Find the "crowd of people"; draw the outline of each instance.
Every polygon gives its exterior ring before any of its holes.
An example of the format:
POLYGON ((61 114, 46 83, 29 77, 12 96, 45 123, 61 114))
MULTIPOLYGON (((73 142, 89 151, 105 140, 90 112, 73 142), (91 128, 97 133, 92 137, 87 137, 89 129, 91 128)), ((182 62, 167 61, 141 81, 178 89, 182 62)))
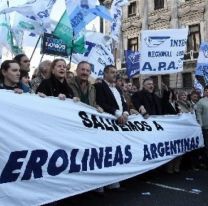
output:
MULTIPOLYGON (((99 113, 106 112, 115 116, 119 124, 125 124, 128 120, 129 115, 134 114, 134 115, 141 114, 145 119, 152 115, 164 115, 168 114, 173 115, 179 115, 182 113, 195 113, 198 121, 202 128, 205 144, 205 148, 203 152, 197 153, 193 153, 190 158, 191 166, 196 167, 199 162, 203 167, 208 168, 208 85, 204 89, 204 95, 202 98, 199 93, 194 90, 189 94, 183 90, 177 93, 172 89, 163 84, 162 85, 162 89, 163 91, 161 96, 156 95, 154 83, 150 77, 143 80, 142 87, 141 89, 127 80, 118 75, 116 67, 112 65, 107 65, 103 71, 103 78, 99 78, 95 80, 95 83, 90 82, 89 78, 91 74, 91 64, 86 61, 81 61, 77 66, 76 71, 76 75, 67 68, 68 65, 64 59, 56 59, 52 62, 48 60, 41 62, 36 70, 35 70, 31 80, 29 79, 30 63, 29 58, 24 54, 19 54, 12 60, 6 60, 1 64, 0 77, 0 89, 13 90, 17 93, 35 93, 41 97, 53 96, 63 100, 70 97, 75 102, 80 101, 95 108, 99 113), (204 160, 202 162, 198 161, 200 158, 204 160)), ((182 157, 178 157, 168 164, 166 168, 167 172, 171 174, 180 171, 182 157)), ((109 186, 111 188, 119 188, 121 184, 117 183, 109 186)), ((104 188, 99 188, 98 191, 104 191, 104 188)))

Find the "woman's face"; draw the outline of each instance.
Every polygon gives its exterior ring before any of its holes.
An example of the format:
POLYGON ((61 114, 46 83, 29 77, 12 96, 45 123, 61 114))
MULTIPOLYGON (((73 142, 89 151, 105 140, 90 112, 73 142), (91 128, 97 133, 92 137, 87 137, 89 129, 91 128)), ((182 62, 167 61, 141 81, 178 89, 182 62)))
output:
POLYGON ((183 93, 179 96, 179 100, 186 101, 187 99, 187 94, 185 92, 183 93))
POLYGON ((52 74, 58 79, 64 79, 66 76, 66 63, 64 61, 60 60, 61 61, 57 61, 53 69, 52 70, 52 74))

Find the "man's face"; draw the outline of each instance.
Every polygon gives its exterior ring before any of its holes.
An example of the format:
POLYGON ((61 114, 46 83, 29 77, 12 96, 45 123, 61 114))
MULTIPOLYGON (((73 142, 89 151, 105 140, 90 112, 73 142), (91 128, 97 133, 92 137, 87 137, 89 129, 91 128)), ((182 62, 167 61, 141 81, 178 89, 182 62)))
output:
POLYGON ((192 94, 191 97, 191 101, 195 103, 197 103, 198 99, 199 101, 199 96, 196 94, 192 94))
POLYGON ((8 86, 11 86, 15 84, 19 83, 20 77, 20 69, 19 64, 15 63, 10 63, 10 67, 6 70, 2 70, 2 73, 4 77, 4 83, 8 84, 8 86))
POLYGON ((207 97, 208 97, 208 89, 205 89, 204 92, 204 96, 207 97))
POLYGON ((118 79, 116 80, 116 84, 120 89, 122 87, 123 83, 122 79, 118 79))
POLYGON ((144 89, 150 93, 153 93, 154 89, 154 84, 152 80, 148 80, 144 82, 143 87, 144 89))
POLYGON ((116 72, 116 68, 113 67, 109 68, 109 69, 105 74, 105 79, 110 83, 116 83, 116 79, 117 73, 116 72))
POLYGON ((30 61, 28 57, 27 56, 23 56, 20 61, 20 64, 21 70, 28 71, 29 73, 30 69, 30 61))
POLYGON ((80 64, 76 71, 77 73, 77 77, 81 78, 79 79, 83 81, 88 81, 88 79, 91 73, 91 66, 87 63, 84 63, 80 64))

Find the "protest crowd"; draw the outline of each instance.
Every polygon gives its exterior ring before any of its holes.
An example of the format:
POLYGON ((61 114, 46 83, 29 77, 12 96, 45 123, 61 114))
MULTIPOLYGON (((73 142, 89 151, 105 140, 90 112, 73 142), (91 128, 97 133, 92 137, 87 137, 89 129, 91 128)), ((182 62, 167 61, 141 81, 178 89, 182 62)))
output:
MULTIPOLYGON (((90 1, 65 1, 65 9, 59 21, 54 25, 50 18, 52 7, 59 1, 53 0, 29 1, 22 5, 10 7, 8 0, 6 7, 1 8, 0 13, 2 21, 0 27, 2 36, 0 45, 11 51, 12 57, 1 62, 0 69, 0 97, 6 90, 6 95, 15 94, 22 102, 22 96, 33 97, 47 104, 52 100, 57 103, 65 105, 70 102, 75 107, 80 103, 80 108, 93 109, 95 113, 89 114, 102 129, 113 133, 114 137, 128 139, 125 144, 116 145, 100 142, 102 148, 98 148, 88 137, 86 145, 78 145, 83 139, 72 143, 72 149, 70 158, 66 157, 60 167, 55 167, 62 170, 56 174, 49 170, 50 175, 46 177, 46 187, 50 188, 50 178, 60 174, 65 166, 71 161, 78 169, 76 178, 69 172, 69 176, 77 185, 66 195, 70 196, 91 190, 98 196, 102 196, 110 190, 121 192, 125 189, 120 181, 154 169, 164 172, 170 175, 186 170, 200 169, 208 170, 208 82, 207 78, 208 44, 205 42, 201 44, 195 75, 195 81, 200 87, 200 92, 194 84, 190 91, 177 88, 178 75, 176 78, 176 88, 171 88, 162 81, 159 90, 155 85, 151 75, 166 75, 183 72, 184 56, 187 45, 188 28, 156 30, 142 30, 141 35, 141 47, 124 51, 125 61, 119 59, 117 52, 120 39, 122 7, 128 5, 128 0, 113 0, 110 10, 102 4, 98 5, 96 0, 90 1), (155 129, 151 135, 146 130, 149 125, 145 121, 152 118, 157 118, 178 117, 184 116, 192 120, 181 126, 174 137, 169 136, 169 131, 177 130, 176 126, 170 121, 168 123, 169 129, 166 134, 159 135, 155 129), (141 160, 143 164, 139 172, 135 166, 139 163, 133 160, 130 166, 125 165, 132 159, 129 142, 132 143, 132 152, 137 153, 133 147, 144 146, 142 152, 146 146, 148 152, 148 144, 156 149, 156 144, 165 145, 163 149, 164 154, 155 159, 147 155, 141 160), (99 162, 97 149, 102 151, 118 149, 122 157, 123 145, 126 158, 117 163, 126 170, 117 173, 120 179, 115 178, 117 162, 109 168, 108 160, 97 164, 98 172, 94 174, 95 163, 99 162), (84 28, 97 16, 110 22, 110 35, 100 32, 88 31, 84 28), (191 138, 197 142, 187 151, 182 143, 183 151, 167 154, 163 160, 158 158, 165 156, 165 149, 174 141, 184 142, 188 138, 188 144, 191 138), (31 58, 23 49, 23 43, 19 41, 24 33, 30 38, 39 36, 31 58), (93 166, 89 166, 89 173, 94 182, 78 187, 77 177, 81 179, 81 175, 88 179, 87 163, 90 148, 97 156, 92 158, 93 166), (41 55, 42 56, 39 64, 30 77, 31 60, 41 38, 41 55), (140 143, 136 142, 137 135, 161 136, 160 142, 153 141, 140 143), (22 20, 16 25, 11 26, 8 17, 14 11, 22 15, 22 20), (76 165, 76 159, 79 155, 79 146, 84 151, 81 162, 84 166, 76 165), (126 68, 126 75, 121 74, 116 66, 119 61, 126 64, 122 69, 126 68), (129 129, 135 136, 131 140, 129 132, 124 134, 122 128, 126 125, 130 125, 129 129), (139 118, 135 122, 145 129, 137 128, 129 119, 133 117, 139 118), (42 60, 45 53, 57 57, 52 60, 42 60), (187 133, 184 128, 191 127, 196 128, 196 134, 187 133), (132 78, 141 74, 142 82, 138 84, 132 78), (71 63, 77 64, 75 72, 71 70, 71 63), (146 159, 150 161, 154 167, 147 166, 146 159), (106 174, 106 181, 96 181, 103 178, 106 174), (183 137, 176 136, 184 132, 183 137), (169 139, 163 141, 163 137, 168 137, 169 139), (70 63, 66 62, 66 58, 70 59, 70 63), (139 122, 142 118, 143 125, 139 122), (107 168, 102 168, 103 163, 107 168), (129 173, 126 177, 123 173, 129 173), (95 179, 93 175, 97 175, 95 179)), ((26 168, 22 179, 14 171, 22 168, 23 162, 18 162, 19 156, 13 161, 12 156, 20 151, 5 150, 7 142, 3 145, 3 153, 11 152, 8 161, 5 165, 0 179, 0 188, 5 183, 12 187, 16 180, 25 180, 30 180, 29 176, 37 172, 35 179, 42 178, 42 167, 47 161, 48 155, 47 150, 41 150, 45 155, 45 161, 38 170, 35 166, 42 161, 33 162, 35 168, 26 168), (27 177, 27 169, 32 171, 27 177)), ((49 195, 39 200, 35 195, 33 205, 37 203, 46 203, 66 197, 58 192, 52 199, 49 195)), ((0 203, 16 201, 17 195, 6 196, 2 188, 0 195, 0 203)), ((73 128, 83 130, 75 134, 76 138, 86 133, 89 128, 76 126, 81 122, 74 122, 73 128)), ((79 110, 78 116, 87 124, 91 122, 87 112, 79 110)), ((97 128, 90 135, 103 136, 107 134, 97 128)), ((152 123, 159 131, 164 129, 153 119, 152 123)), ((19 197, 19 201, 25 206, 30 199, 28 195, 26 202, 19 197)), ((173 122, 182 121, 183 119, 175 118, 173 122)), ((17 186, 22 189, 27 182, 17 186)), ((58 162, 58 158, 54 160, 52 154, 51 161, 58 162)), ((52 140, 52 151, 56 142, 52 140)), ((2 131, 1 138, 7 139, 2 131)), ((64 122, 66 114, 61 114, 64 122)), ((105 155, 112 159, 113 154, 105 155)), ((64 147, 59 150, 63 149, 61 155, 65 154, 64 147)), ((51 138, 50 133, 44 140, 51 138)), ((24 159, 31 148, 27 149, 24 159)), ((156 157, 158 148, 153 152, 156 157)), ((35 188, 39 185, 34 181, 35 188)), ((60 177, 62 183, 66 180, 60 177)), ((24 123, 21 124, 24 131, 24 123)), ((34 130, 27 128, 29 132, 34 130)), ((55 135, 54 139, 60 138, 55 135)), ((70 168, 72 172, 74 168, 70 168)))
MULTIPOLYGON (((51 61, 47 60, 40 63, 31 80, 29 76, 30 66, 30 59, 24 54, 19 54, 12 60, 5 60, 1 65, 1 78, 0 89, 11 90, 18 94, 27 93, 36 94, 41 98, 46 98, 51 96, 56 97, 61 100, 65 100, 70 97, 75 103, 80 101, 95 108, 100 113, 106 112, 114 115, 117 119, 118 124, 124 125, 128 120, 129 115, 142 115, 145 120, 151 115, 179 115, 183 113, 191 113, 196 114, 196 118, 202 128, 205 144, 205 148, 194 151, 173 160, 164 166, 164 170, 169 174, 178 173, 184 166, 189 169, 198 168, 208 169, 208 86, 205 86, 203 97, 197 91, 193 90, 189 94, 182 90, 177 93, 174 89, 168 88, 164 83, 162 86, 162 95, 156 95, 153 81, 150 77, 143 80, 142 88, 138 88, 132 84, 130 79, 124 79, 118 74, 115 66, 111 65, 107 65, 104 69, 103 74, 103 78, 96 79, 94 83, 90 82, 89 78, 91 74, 91 64, 86 61, 79 62, 76 69, 76 75, 69 71, 65 60, 60 58, 51 61)), ((119 181, 106 187, 108 189, 114 189, 121 190, 119 181)), ((95 192, 103 193, 106 188, 98 188, 95 192)))

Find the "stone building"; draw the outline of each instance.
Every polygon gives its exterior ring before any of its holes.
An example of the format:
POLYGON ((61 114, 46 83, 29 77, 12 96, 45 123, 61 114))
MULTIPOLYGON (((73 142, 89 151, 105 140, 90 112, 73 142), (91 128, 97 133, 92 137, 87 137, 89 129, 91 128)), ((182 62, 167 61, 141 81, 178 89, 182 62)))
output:
MULTIPOLYGON (((134 50, 140 50, 140 38, 141 30, 150 29, 158 29, 156 30, 167 28, 184 28, 188 26, 189 30, 187 46, 187 50, 185 55, 184 70, 182 73, 167 75, 152 76, 159 89, 162 81, 168 85, 173 88, 178 88, 191 89, 193 84, 194 76, 194 72, 198 55, 199 46, 202 41, 208 41, 208 0, 129 0, 129 5, 124 7, 123 10, 122 29, 121 36, 121 42, 118 49, 119 53, 117 51, 117 67, 121 65, 120 69, 125 68, 124 52, 123 51, 127 49, 134 50)), ((140 77, 140 81, 143 77, 140 77)))

